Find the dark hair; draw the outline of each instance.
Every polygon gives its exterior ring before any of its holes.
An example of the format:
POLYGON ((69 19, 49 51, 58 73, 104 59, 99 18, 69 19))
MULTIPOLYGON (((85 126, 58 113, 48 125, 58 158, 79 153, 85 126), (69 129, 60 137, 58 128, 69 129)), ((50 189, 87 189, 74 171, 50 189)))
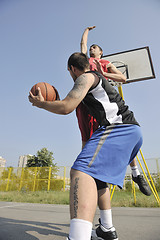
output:
POLYGON ((103 56, 103 50, 100 46, 96 44, 92 44, 90 47, 90 48, 94 46, 97 46, 100 50, 101 52, 102 50, 102 53, 101 58, 103 56))
POLYGON ((85 54, 78 52, 73 53, 69 58, 68 61, 68 68, 72 69, 71 68, 71 65, 75 67, 81 71, 85 71, 83 70, 90 68, 89 61, 88 62, 88 58, 85 54))

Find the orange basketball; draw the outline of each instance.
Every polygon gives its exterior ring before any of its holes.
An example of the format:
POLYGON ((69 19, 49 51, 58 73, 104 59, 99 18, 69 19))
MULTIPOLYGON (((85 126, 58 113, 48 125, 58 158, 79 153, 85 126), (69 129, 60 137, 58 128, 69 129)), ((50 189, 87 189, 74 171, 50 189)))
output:
POLYGON ((42 96, 43 96, 45 101, 54 101, 58 99, 59 97, 59 95, 56 89, 48 83, 44 82, 40 82, 36 84, 31 88, 31 90, 32 94, 36 96, 38 93, 38 86, 41 90, 42 96))

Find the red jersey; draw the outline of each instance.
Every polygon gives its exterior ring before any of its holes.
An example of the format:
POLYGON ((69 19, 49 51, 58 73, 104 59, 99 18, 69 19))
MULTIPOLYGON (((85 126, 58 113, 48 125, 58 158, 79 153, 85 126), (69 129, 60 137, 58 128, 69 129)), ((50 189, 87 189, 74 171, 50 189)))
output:
MULTIPOLYGON (((108 70, 107 66, 110 62, 104 59, 102 59, 90 57, 89 60, 90 66, 90 70, 95 71, 97 71, 96 64, 93 62, 95 58, 96 59, 101 63, 102 68, 104 72, 108 72, 108 70)), ((106 78, 107 80, 109 79, 107 78, 106 78)))
POLYGON ((82 141, 86 142, 87 141, 89 140, 92 135, 97 129, 99 125, 99 124, 94 117, 89 114, 87 109, 85 105, 82 103, 80 103, 78 107, 76 109, 76 114, 78 121, 79 128, 81 133, 82 141))

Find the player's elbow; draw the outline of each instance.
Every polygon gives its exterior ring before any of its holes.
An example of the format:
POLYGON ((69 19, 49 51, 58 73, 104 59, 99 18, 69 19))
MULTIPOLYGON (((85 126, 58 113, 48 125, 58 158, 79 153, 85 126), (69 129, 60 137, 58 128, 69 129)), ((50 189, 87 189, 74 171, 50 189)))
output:
POLYGON ((73 110, 69 109, 66 108, 65 110, 64 108, 63 115, 67 115, 71 113, 73 110))
POLYGON ((67 115, 74 111, 79 104, 81 102, 77 101, 75 100, 77 99, 70 98, 68 95, 63 101, 62 99, 63 110, 63 114, 66 115, 67 115))
POLYGON ((67 115, 74 111, 74 109, 70 104, 64 103, 63 106, 62 114, 65 115, 67 115))

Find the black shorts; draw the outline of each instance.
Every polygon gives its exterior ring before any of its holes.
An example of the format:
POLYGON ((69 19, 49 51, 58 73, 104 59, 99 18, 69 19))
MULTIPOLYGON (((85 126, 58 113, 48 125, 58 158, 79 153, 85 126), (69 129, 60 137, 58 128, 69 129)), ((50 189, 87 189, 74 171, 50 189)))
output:
POLYGON ((107 183, 94 178, 95 181, 97 186, 97 190, 100 190, 108 187, 108 184, 107 183))

